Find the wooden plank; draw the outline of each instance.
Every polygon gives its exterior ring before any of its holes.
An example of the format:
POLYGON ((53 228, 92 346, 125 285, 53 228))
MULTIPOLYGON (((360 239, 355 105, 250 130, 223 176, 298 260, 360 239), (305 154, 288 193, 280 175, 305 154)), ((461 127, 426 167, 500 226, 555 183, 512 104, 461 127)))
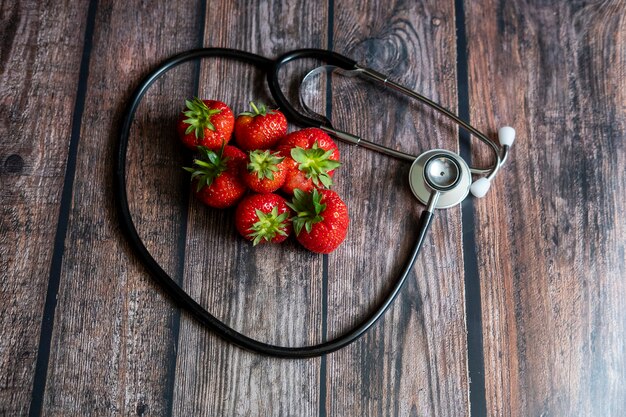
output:
MULTIPOLYGON (((162 60, 180 51, 198 46, 200 39, 199 19, 196 15, 197 4, 189 4, 184 8, 169 3, 146 5, 138 1, 99 1, 85 108, 78 154, 75 185, 53 337, 43 415, 169 415, 174 371, 172 366, 175 353, 177 311, 145 272, 119 231, 112 189, 114 151, 122 114, 131 93, 144 75, 162 60)), ((174 277, 180 274, 182 239, 187 191, 181 166, 185 158, 176 139, 175 122, 182 100, 194 91, 194 64, 187 64, 166 76, 152 87, 138 110, 129 146, 128 185, 130 207, 140 234, 155 257, 174 277)))
MULTIPOLYGON (((376 327, 355 344, 328 357, 326 414, 359 416, 424 415, 456 416, 469 414, 461 227, 461 212, 458 208, 437 211, 431 231, 407 284, 391 309, 376 327)), ((381 302, 397 278, 414 242, 419 215, 424 208, 413 196, 408 185, 409 164, 359 148, 341 146, 344 164, 336 175, 337 191, 345 198, 350 209, 351 225, 346 242, 328 258, 328 329, 331 337, 343 331, 364 317, 381 302)), ((335 49, 453 109, 456 105, 454 2, 366 2, 356 11, 349 2, 335 1, 333 36, 335 49)), ((457 129, 425 108, 390 92, 353 84, 353 90, 333 85, 332 115, 335 124, 351 132, 358 132, 366 138, 416 155, 432 148, 458 150, 457 129)))
POLYGON ((466 7, 470 64, 472 119, 479 126, 489 126, 493 133, 500 125, 511 124, 519 133, 508 165, 486 198, 475 205, 478 257, 482 287, 487 407, 490 415, 520 416, 535 415, 625 416, 626 412, 624 377, 626 373, 626 318, 623 310, 626 293, 625 237, 626 181, 622 172, 626 162, 626 78, 626 2, 510 2, 488 1, 477 4, 467 0, 466 7))
POLYGON ((35 2, 3 2, 0 8, 0 25, 2 29, 2 42, 0 53, 0 335, 0 415, 26 415, 29 407, 46 291, 53 253, 53 245, 56 231, 76 95, 87 11, 87 4, 67 1, 58 2, 54 8, 35 2), (71 32, 76 36, 66 36, 71 32))
MULTIPOLYGON (((291 241, 278 246, 266 245, 254 248, 238 236, 235 230, 232 211, 211 210, 193 199, 190 204, 184 287, 215 315, 236 329, 262 341, 289 346, 299 346, 321 341, 322 257, 310 254, 291 241)), ((181 325, 176 371, 176 388, 174 400, 174 415, 282 416, 286 415, 317 416, 319 408, 319 359, 295 361, 263 357, 227 344, 183 314, 181 325)), ((205 45, 237 48, 271 57, 297 47, 325 47, 326 10, 308 2, 254 2, 243 5, 225 1, 210 6, 206 13, 205 45)), ((248 109, 250 100, 270 101, 264 74, 247 65, 223 60, 210 60, 202 63, 200 90, 202 97, 219 99, 228 103, 237 114, 248 109)), ((299 71, 300 65, 288 69, 289 74, 299 71)))

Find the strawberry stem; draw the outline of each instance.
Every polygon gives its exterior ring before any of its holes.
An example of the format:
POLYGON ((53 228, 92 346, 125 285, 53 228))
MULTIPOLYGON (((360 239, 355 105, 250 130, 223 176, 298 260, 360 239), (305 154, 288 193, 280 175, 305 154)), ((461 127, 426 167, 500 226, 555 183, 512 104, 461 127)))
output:
POLYGON ((261 116, 265 116, 269 114, 273 114, 276 112, 275 111, 271 109, 267 109, 267 108, 264 103, 260 103, 257 105, 252 101, 249 102, 249 103, 252 109, 252 112, 243 112, 238 115, 241 116, 248 116, 252 117, 261 116))
MULTIPOLYGON (((255 104, 255 103, 251 101, 250 104, 256 114, 260 114, 259 110, 255 104)), ((260 102, 260 106, 264 109, 265 109, 263 105, 260 102)))
POLYGON ((278 235, 287 236, 286 230, 286 223, 288 220, 288 212, 278 214, 278 209, 275 205, 269 213, 265 213, 257 209, 255 212, 257 216, 258 220, 253 224, 249 230, 249 236, 253 237, 253 245, 255 246, 263 240, 270 242, 278 235))
POLYGON ((321 203, 322 196, 316 188, 311 192, 307 193, 299 189, 295 189, 292 202, 286 204, 297 214, 291 219, 296 235, 299 235, 303 227, 309 234, 311 232, 313 224, 320 222, 324 220, 322 214, 326 209, 326 205, 321 203))
POLYGON ((256 174, 259 180, 266 178, 270 180, 274 180, 274 172, 280 171, 278 165, 285 159, 277 153, 272 153, 268 150, 264 151, 260 150, 249 151, 249 162, 247 166, 248 171, 256 174))
POLYGON ((335 150, 325 150, 319 147, 316 141, 310 149, 304 149, 300 147, 295 147, 291 149, 291 155, 294 160, 299 163, 298 169, 305 173, 306 177, 312 180, 316 186, 322 185, 324 187, 329 189, 332 184, 332 179, 328 173, 341 166, 341 163, 330 158, 335 150))
POLYGON ((185 134, 188 134, 194 131, 196 138, 204 138, 204 129, 207 128, 212 131, 216 130, 211 121, 211 116, 221 113, 221 109, 210 109, 202 100, 195 96, 192 100, 186 100, 186 107, 189 109, 182 113, 188 118, 183 121, 188 124, 185 134))
POLYGON ((227 162, 230 158, 222 156, 223 154, 225 143, 223 143, 221 148, 218 153, 203 146, 198 146, 199 155, 193 162, 194 167, 183 167, 183 169, 191 173, 192 173, 191 180, 197 179, 197 187, 196 192, 198 192, 205 186, 209 187, 218 176, 227 169, 227 162))

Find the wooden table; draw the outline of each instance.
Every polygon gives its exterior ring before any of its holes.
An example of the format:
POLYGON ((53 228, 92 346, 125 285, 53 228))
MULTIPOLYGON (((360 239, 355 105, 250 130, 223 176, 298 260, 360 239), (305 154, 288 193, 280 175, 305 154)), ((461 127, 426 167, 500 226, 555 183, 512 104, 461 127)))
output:
MULTIPOLYGON (((0 415, 286 416, 626 416, 626 264, 626 3, 622 1, 562 2, 470 0, 331 2, 285 1, 148 2, 136 0, 6 1, 1 5, 0 162, 0 415), (259 356, 225 343, 174 305, 148 274, 121 233, 113 190, 113 159, 121 119, 128 100, 141 78, 168 56, 199 46, 233 47, 273 57, 297 47, 333 49, 386 74, 457 111, 495 139, 498 127, 512 124, 519 132, 510 160, 486 197, 438 213, 407 287, 383 320, 358 342, 328 356, 306 360, 284 360, 259 356)), ((292 242, 280 247, 251 247, 235 235, 232 212, 207 209, 190 196, 188 174, 179 168, 191 160, 175 138, 174 123, 185 97, 221 98, 240 113, 251 99, 271 101, 261 73, 250 66, 225 60, 203 60, 174 69, 148 92, 134 122, 127 167, 131 209, 141 235, 152 254, 202 305, 237 329, 265 341, 292 346, 320 342, 341 333, 373 309, 390 288, 410 250, 420 210, 407 185, 408 164, 341 143, 343 165, 336 175, 336 189, 350 206, 351 225, 347 241, 329 257, 308 253, 292 242)), ((485 147, 471 147, 454 126, 421 106, 364 89, 352 101, 330 96, 325 111, 347 131, 363 129, 361 114, 372 109, 380 120, 371 139, 415 154, 434 147, 457 150, 480 165, 490 162, 485 147)), ((291 67, 283 77, 292 92, 294 78, 309 62, 291 67)))

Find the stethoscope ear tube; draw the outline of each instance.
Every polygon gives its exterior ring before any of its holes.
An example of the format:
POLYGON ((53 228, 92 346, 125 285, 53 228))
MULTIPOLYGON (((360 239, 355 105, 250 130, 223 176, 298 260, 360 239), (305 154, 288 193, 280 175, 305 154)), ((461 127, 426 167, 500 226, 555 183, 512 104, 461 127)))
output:
POLYGON ((390 292, 376 310, 365 320, 346 333, 330 341, 309 346, 299 347, 287 347, 277 346, 258 341, 238 332, 216 318, 197 302, 175 281, 167 274, 146 248, 137 231, 130 211, 126 189, 126 159, 131 127, 135 113, 144 95, 152 84, 169 70, 186 61, 213 56, 223 56, 249 63, 268 71, 271 61, 258 55, 229 49, 207 48, 187 52, 176 56, 166 61, 146 77, 136 89, 124 114, 117 150, 115 169, 115 194, 118 205, 121 229, 125 235, 130 246, 135 252, 140 260, 158 283, 177 305, 185 309, 201 323, 227 341, 254 352, 271 356, 286 358, 305 358, 318 356, 333 352, 344 347, 360 338, 384 315, 398 295, 405 284, 419 253, 432 220, 433 213, 427 209, 423 211, 419 219, 417 238, 401 273, 390 292))

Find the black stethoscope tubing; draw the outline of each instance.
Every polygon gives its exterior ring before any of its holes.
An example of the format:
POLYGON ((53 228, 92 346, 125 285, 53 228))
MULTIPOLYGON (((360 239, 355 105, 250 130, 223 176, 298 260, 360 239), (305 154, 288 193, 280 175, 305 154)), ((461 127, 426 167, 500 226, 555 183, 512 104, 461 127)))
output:
MULTIPOLYGON (((165 61, 144 79, 135 91, 124 114, 118 145, 115 173, 116 181, 116 194, 122 230, 125 234, 131 247, 148 270, 163 289, 180 307, 186 309, 199 321, 227 341, 254 352, 271 356, 286 358, 305 358, 319 356, 338 350, 357 340, 377 322, 389 308, 405 284, 421 248, 432 218, 432 210, 423 210, 419 220, 417 237, 411 253, 393 287, 378 308, 366 319, 352 329, 335 339, 314 345, 299 347, 286 347, 273 345, 253 339, 233 329, 215 317, 199 304, 175 281, 164 270, 146 248, 136 229, 129 207, 126 186, 126 173, 127 151, 131 127, 137 109, 144 95, 153 83, 171 69, 185 62, 196 59, 210 57, 221 57, 233 59, 254 65, 266 71, 272 94, 281 94, 276 73, 271 71, 278 68, 276 62, 255 54, 237 50, 221 48, 204 48, 187 51, 165 61)), ((308 57, 334 61, 349 65, 355 62, 333 52, 309 49, 292 52, 294 59, 300 57, 308 57)), ((281 106, 289 120, 301 126, 317 126, 320 122, 298 114, 292 107, 281 106)))

